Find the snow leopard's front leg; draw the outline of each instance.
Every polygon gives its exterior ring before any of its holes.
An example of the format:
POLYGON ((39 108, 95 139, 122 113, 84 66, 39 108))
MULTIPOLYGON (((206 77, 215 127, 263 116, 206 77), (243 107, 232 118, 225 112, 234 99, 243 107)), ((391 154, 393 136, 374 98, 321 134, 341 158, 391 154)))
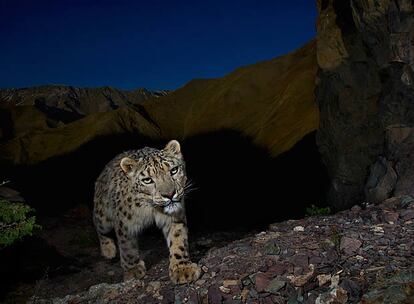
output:
POLYGON ((164 227, 165 234, 167 239, 170 254, 169 257, 170 261, 169 270, 169 275, 172 282, 176 284, 183 284, 191 282, 197 280, 200 276, 201 271, 199 266, 195 263, 191 263, 189 256, 188 240, 187 227, 183 222, 177 223, 172 222, 169 227, 164 227))
POLYGON ((144 261, 140 259, 138 247, 138 241, 137 237, 129 232, 127 227, 120 222, 116 228, 116 232, 118 243, 120 253, 121 265, 124 271, 124 280, 126 281, 135 278, 140 279, 145 276, 146 270, 144 261))

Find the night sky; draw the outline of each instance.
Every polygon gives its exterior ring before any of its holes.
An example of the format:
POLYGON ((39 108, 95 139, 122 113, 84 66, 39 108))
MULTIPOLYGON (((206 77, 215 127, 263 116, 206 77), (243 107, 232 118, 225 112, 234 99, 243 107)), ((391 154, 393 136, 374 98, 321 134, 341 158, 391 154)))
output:
POLYGON ((276 57, 298 48, 315 36, 316 0, 262 1, 154 1, 150 0, 142 1, 36 0, 27 1, 13 0, 0 0, 0 88, 23 87, 47 84, 63 84, 83 87, 112 86, 123 89, 145 87, 151 89, 175 89, 194 78, 210 78, 222 76, 241 66, 276 57))

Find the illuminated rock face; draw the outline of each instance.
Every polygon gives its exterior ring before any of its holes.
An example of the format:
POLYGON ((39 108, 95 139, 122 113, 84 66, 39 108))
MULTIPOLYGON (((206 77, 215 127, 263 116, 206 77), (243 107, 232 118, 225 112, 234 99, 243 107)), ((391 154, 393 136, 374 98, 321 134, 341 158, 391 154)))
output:
POLYGON ((327 166, 331 180, 330 200, 337 208, 346 208, 365 200, 376 202, 382 200, 390 195, 414 194, 414 172, 412 168, 414 143, 414 72, 414 50, 412 37, 414 36, 413 11, 413 1, 365 1, 321 0, 317 2, 320 15, 317 24, 317 57, 319 69, 317 79, 316 98, 320 111, 320 127, 317 137, 319 149, 327 166))

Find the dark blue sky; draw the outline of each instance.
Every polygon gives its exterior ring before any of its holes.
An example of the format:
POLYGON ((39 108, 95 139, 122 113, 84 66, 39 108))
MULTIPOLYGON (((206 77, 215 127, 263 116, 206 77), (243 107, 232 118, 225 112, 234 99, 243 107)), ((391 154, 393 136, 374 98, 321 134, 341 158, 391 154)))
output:
POLYGON ((109 85, 124 89, 143 87, 154 89, 175 89, 194 78, 209 78, 222 76, 238 67, 282 55, 301 46, 315 36, 315 25, 316 13, 315 0, 231 1, 161 1, 151 0, 139 1, 41 0, 0 0, 0 88, 23 87, 45 84, 63 84, 85 87, 91 87, 109 85))

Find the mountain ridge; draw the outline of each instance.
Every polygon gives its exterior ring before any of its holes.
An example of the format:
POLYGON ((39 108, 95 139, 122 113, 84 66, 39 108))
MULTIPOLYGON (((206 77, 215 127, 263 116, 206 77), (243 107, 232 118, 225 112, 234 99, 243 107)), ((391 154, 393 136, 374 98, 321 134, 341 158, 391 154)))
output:
POLYGON ((0 89, 0 105, 5 106, 33 105, 41 109, 46 107, 52 110, 57 110, 71 112, 79 118, 93 113, 109 111, 120 107, 139 103, 147 99, 154 98, 158 98, 168 94, 168 90, 162 90, 152 91, 144 88, 140 88, 132 90, 123 90, 115 88, 111 86, 93 87, 78 87, 67 85, 41 85, 32 87, 0 89))
MULTIPOLYGON (((79 119, 64 122, 47 111, 42 111, 39 105, 30 105, 15 106, 7 110, 5 116, 9 116, 9 125, 1 126, 0 139, 0 162, 15 164, 34 164, 53 157, 70 153, 97 137, 112 136, 129 133, 164 141, 173 138, 184 140, 197 135, 223 130, 234 130, 251 139, 254 144, 264 148, 274 157, 290 149, 300 140, 318 127, 319 114, 314 95, 315 81, 317 68, 315 40, 313 40, 304 46, 286 55, 239 68, 220 78, 204 80, 200 79, 192 80, 182 87, 161 97, 142 98, 136 102, 113 108, 108 100, 116 102, 122 93, 116 89, 98 92, 98 98, 93 90, 79 91, 93 105, 76 105, 75 109, 65 108, 65 101, 51 97, 42 105, 58 108, 70 113, 80 115, 77 109, 90 113, 79 119), (104 106, 99 106, 101 99, 105 100, 104 106), (3 137, 6 132, 10 133, 8 137, 3 137), (105 92, 110 98, 105 99, 105 92)), ((73 105, 76 100, 70 99, 69 105, 73 105)))

